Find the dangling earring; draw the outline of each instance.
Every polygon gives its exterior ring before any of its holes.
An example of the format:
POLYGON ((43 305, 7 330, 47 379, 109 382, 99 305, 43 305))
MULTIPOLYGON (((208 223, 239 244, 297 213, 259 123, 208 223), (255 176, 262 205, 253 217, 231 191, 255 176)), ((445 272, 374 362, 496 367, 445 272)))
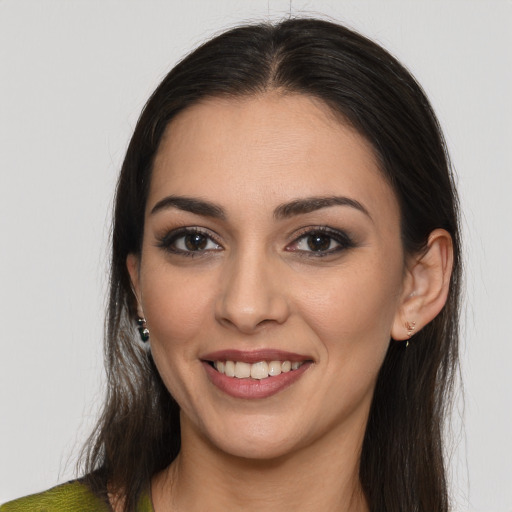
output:
POLYGON ((149 334, 150 336, 149 330, 146 325, 146 319, 140 316, 137 320, 139 334, 142 341, 143 342, 147 342, 149 339, 149 334))
POLYGON ((414 332, 416 326, 416 322, 414 321, 410 322, 407 322, 406 325, 408 339, 406 343, 406 349, 409 345, 409 340, 412 336, 414 332))

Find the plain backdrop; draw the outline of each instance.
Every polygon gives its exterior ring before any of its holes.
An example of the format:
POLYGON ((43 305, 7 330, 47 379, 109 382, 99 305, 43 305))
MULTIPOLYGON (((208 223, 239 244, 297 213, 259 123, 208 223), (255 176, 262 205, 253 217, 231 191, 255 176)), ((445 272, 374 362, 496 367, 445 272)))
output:
POLYGON ((458 401, 452 428, 450 468, 456 511, 512 512, 512 347, 510 334, 512 275, 512 150, 512 2, 504 0, 424 1, 339 1, 195 0, 182 1, 84 0, 0 0, 0 303, 1 339, 0 362, 0 502, 44 489, 73 477, 76 456, 93 424, 102 394, 103 372, 101 346, 111 204, 115 181, 127 143, 144 102, 162 77, 182 55, 213 34, 243 21, 282 18, 291 15, 319 15, 343 22, 383 44, 413 72, 427 92, 443 126, 457 173, 463 213, 467 294, 463 324, 462 369, 466 398, 458 401))

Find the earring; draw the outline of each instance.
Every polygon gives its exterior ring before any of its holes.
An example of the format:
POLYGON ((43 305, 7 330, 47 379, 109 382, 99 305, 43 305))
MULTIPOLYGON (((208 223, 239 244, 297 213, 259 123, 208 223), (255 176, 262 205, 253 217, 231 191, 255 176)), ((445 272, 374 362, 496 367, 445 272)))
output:
POLYGON ((148 329, 146 326, 146 319, 140 316, 137 320, 139 334, 142 341, 143 342, 147 342, 149 339, 149 334, 150 334, 148 329))
POLYGON ((406 349, 409 345, 409 340, 412 336, 416 327, 416 322, 414 321, 410 322, 407 322, 406 325, 408 339, 406 343, 406 349))

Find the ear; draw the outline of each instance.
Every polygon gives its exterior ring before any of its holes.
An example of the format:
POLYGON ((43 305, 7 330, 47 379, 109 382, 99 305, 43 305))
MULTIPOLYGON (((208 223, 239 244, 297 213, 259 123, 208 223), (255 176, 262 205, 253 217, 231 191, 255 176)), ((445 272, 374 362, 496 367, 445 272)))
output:
POLYGON ((131 253, 126 257, 126 264, 127 268, 130 278, 132 290, 134 295, 137 302, 137 313, 139 317, 144 318, 144 313, 141 304, 142 304, 140 291, 139 280, 139 266, 140 260, 138 255, 131 253))
POLYGON ((395 340, 406 340, 436 317, 445 305, 448 295, 453 262, 453 245, 451 235, 444 229, 436 229, 430 234, 425 251, 411 257, 407 264, 406 274, 404 278, 403 288, 399 307, 395 316, 391 332, 391 338, 395 340))

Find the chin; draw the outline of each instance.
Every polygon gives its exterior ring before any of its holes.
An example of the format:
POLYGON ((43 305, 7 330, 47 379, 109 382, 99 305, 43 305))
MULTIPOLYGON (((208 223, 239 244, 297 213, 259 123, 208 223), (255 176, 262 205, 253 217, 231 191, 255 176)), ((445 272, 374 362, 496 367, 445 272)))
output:
POLYGON ((231 440, 227 440, 216 443, 217 448, 223 452, 233 457, 257 461, 268 461, 281 458, 294 451, 294 447, 292 443, 287 442, 283 442, 284 440, 275 438, 271 440, 264 438, 252 439, 254 438, 245 438, 235 441, 231 440))
POLYGON ((256 421, 252 418, 249 425, 247 417, 239 423, 235 421, 218 429, 212 429, 209 433, 205 432, 206 437, 215 448, 234 457, 257 460, 269 460, 282 457, 289 453, 294 452, 303 444, 302 433, 293 428, 285 422, 279 421, 275 418, 270 419, 266 416, 256 421))

